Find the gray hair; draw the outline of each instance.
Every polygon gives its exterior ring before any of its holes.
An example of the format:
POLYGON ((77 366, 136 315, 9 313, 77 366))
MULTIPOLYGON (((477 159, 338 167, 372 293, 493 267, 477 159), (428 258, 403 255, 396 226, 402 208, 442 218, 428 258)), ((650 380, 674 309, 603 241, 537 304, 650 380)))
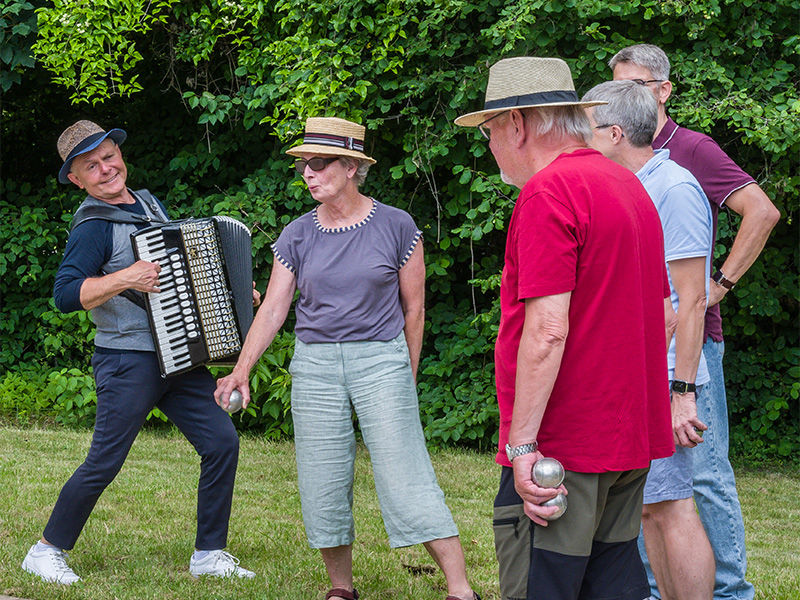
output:
POLYGON ((658 107, 656 99, 648 88, 629 80, 606 81, 590 89, 583 97, 582 101, 605 101, 609 104, 593 106, 593 115, 596 122, 601 125, 607 124, 619 126, 632 146, 639 148, 651 145, 658 122, 658 107))
POLYGON ((548 107, 538 107, 523 109, 523 113, 530 123, 536 133, 541 136, 551 134, 557 137, 572 137, 587 143, 592 139, 592 132, 590 124, 583 108, 579 106, 552 106, 548 107))
POLYGON ((359 186, 364 183, 368 172, 372 163, 369 161, 353 157, 343 156, 339 156, 339 159, 348 167, 356 167, 356 172, 354 178, 357 185, 359 186))
POLYGON ((666 54, 660 47, 650 44, 638 44, 624 48, 618 52, 609 60, 608 65, 613 70, 618 63, 625 63, 629 62, 648 69, 654 78, 665 81, 669 80, 670 72, 670 63, 666 54))

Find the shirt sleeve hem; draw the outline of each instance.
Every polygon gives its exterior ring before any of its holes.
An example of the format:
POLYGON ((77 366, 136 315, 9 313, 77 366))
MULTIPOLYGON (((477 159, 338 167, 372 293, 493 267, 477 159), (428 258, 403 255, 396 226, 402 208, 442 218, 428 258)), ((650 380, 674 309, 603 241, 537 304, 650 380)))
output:
POLYGON ((705 257, 707 256, 708 250, 703 248, 702 250, 692 251, 687 251, 683 253, 673 254, 665 256, 665 262, 670 262, 676 260, 705 257))
POLYGON ((555 283, 547 286, 537 286, 519 287, 517 295, 518 301, 523 301, 527 299, 540 297, 551 296, 571 292, 575 289, 575 281, 555 283))
POLYGON ((752 184, 757 184, 756 180, 751 179, 751 180, 731 190, 724 196, 719 205, 721 207, 725 205, 725 203, 730 196, 737 191, 752 184))
POLYGON ((280 253, 277 249, 275 244, 273 243, 270 247, 276 259, 285 267, 292 273, 295 273, 295 267, 290 264, 280 253))
POLYGON ((405 254, 400 262, 400 269, 407 263, 416 247, 422 235, 422 230, 417 230, 411 243, 405 254))

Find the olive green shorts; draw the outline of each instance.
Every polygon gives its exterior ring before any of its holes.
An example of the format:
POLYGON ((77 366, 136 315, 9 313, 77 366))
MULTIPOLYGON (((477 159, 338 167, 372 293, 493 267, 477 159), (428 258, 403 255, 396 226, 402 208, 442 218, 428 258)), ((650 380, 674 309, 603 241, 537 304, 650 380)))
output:
POLYGON ((564 515, 545 527, 534 524, 524 513, 523 505, 514 488, 512 469, 504 467, 499 491, 495 501, 493 521, 496 551, 499 567, 501 596, 503 600, 568 597, 566 590, 588 586, 595 590, 602 589, 602 597, 615 598, 635 597, 640 591, 648 589, 636 543, 641 522, 642 496, 648 468, 621 472, 589 473, 566 472, 564 484, 568 491, 568 507, 564 515))

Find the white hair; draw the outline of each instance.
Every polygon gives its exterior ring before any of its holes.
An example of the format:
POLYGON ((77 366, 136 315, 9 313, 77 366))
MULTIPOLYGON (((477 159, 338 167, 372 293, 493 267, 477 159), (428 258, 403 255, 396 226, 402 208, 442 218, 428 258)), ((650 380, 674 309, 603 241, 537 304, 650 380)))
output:
POLYGON ((576 138, 587 144, 591 139, 592 135, 590 123, 583 107, 577 106, 549 106, 547 107, 537 107, 525 109, 522 112, 529 121, 536 134, 541 136, 551 134, 557 137, 567 137, 576 138))
POLYGON ((372 163, 366 160, 347 156, 339 156, 339 159, 348 167, 356 167, 356 172, 354 178, 357 185, 360 186, 365 180, 372 163))
POLYGON ((657 125, 658 115, 658 107, 656 99, 647 87, 629 80, 606 81, 590 89, 583 97, 582 101, 608 101, 607 105, 598 105, 593 108, 593 115, 596 122, 601 125, 619 125, 631 145, 638 148, 651 145, 657 125))

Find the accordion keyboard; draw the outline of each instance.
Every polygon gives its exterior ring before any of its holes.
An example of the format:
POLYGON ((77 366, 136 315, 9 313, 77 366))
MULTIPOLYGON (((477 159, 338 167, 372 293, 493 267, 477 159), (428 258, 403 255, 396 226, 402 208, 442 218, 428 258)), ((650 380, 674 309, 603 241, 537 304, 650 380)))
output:
POLYGON ((158 262, 161 268, 159 275, 160 293, 149 294, 150 314, 154 335, 166 374, 177 372, 192 365, 190 345, 199 341, 200 335, 200 320, 194 300, 194 294, 189 281, 189 269, 180 252, 173 248, 169 252, 165 242, 163 228, 153 230, 137 238, 138 258, 151 262, 158 262))
POLYGON ((160 292, 145 294, 145 303, 163 375, 176 374, 206 363, 227 364, 237 356, 252 320, 252 276, 250 232, 242 223, 228 217, 214 217, 205 219, 190 219, 152 227, 135 232, 131 236, 135 257, 160 264, 161 270, 159 274, 160 292))

